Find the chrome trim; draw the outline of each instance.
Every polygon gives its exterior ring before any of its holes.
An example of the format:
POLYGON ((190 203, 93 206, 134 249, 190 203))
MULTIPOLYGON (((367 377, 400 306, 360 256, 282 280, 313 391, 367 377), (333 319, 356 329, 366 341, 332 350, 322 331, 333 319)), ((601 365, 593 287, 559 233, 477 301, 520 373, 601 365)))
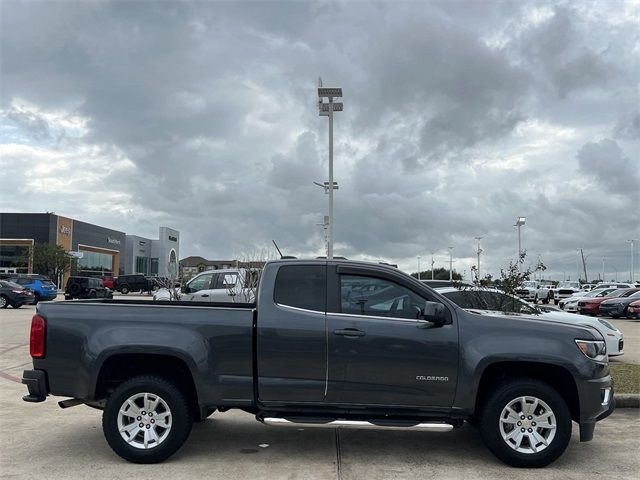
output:
POLYGON ((428 321, 419 319, 410 319, 398 317, 394 317, 374 316, 363 314, 352 314, 342 313, 328 312, 327 315, 340 316, 350 317, 354 317, 366 319, 390 320, 407 322, 416 324, 429 323, 428 321))
POLYGON ((298 311, 317 314, 326 315, 326 312, 307 309, 281 304, 274 302, 276 306, 287 309, 290 309, 294 311, 298 311))
POLYGON ((609 404, 611 395, 611 387, 606 387, 604 390, 604 398, 601 404, 601 405, 606 406, 609 404))
POLYGON ((348 428, 363 429, 386 430, 417 431, 446 432, 450 431, 454 428, 453 425, 445 423, 419 423, 414 425, 404 426, 397 426, 393 425, 389 426, 382 425, 378 425, 365 421, 343 420, 335 420, 325 423, 298 423, 282 418, 268 417, 261 420, 264 425, 303 428, 348 428))

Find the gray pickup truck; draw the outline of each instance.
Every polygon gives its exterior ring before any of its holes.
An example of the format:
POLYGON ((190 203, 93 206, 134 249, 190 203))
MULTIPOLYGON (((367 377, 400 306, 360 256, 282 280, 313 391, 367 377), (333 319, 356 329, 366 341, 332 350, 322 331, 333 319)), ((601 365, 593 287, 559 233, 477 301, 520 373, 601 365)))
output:
POLYGON ((234 407, 251 413, 263 424, 278 426, 374 428, 446 432, 466 421, 477 426, 486 445, 500 459, 513 466, 541 467, 561 456, 570 439, 572 420, 580 425, 580 441, 592 440, 596 422, 610 414, 615 405, 605 344, 600 334, 592 328, 522 317, 495 317, 467 312, 422 283, 392 267, 350 261, 282 260, 268 263, 263 271, 255 304, 220 304, 110 300, 41 303, 32 321, 30 345, 33 367, 22 375, 30 393, 23 400, 41 403, 49 394, 72 398, 59 402, 62 408, 83 404, 102 410, 103 433, 112 449, 124 459, 139 463, 159 462, 171 456, 187 439, 193 422, 234 407))

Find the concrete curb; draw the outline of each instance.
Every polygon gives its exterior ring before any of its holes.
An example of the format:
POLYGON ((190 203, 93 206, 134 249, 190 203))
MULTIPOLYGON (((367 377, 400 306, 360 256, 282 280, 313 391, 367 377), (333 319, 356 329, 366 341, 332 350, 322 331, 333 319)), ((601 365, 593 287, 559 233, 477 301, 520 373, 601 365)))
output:
POLYGON ((615 402, 615 408, 640 408, 640 394, 614 394, 615 402))

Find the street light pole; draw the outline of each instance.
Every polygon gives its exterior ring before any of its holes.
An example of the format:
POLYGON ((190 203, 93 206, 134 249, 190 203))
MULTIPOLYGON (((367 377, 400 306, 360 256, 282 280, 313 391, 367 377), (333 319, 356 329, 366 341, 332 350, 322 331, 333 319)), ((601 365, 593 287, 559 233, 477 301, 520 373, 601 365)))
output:
POLYGON ((521 226, 525 225, 526 219, 526 217, 517 217, 515 226, 517 226, 518 230, 518 260, 517 258, 518 271, 522 270, 521 269, 522 258, 521 239, 521 226))
POLYGON ((577 274, 576 279, 579 283, 580 277, 580 269, 579 265, 580 261, 580 250, 578 249, 575 251, 577 252, 576 261, 576 270, 577 274))
POLYGON ((343 111, 343 103, 339 102, 334 102, 334 98, 338 98, 342 97, 342 88, 332 88, 322 87, 322 80, 319 79, 318 93, 319 101, 319 112, 320 116, 329 116, 329 180, 328 184, 329 206, 329 222, 327 230, 327 259, 333 259, 333 253, 334 223, 334 217, 333 213, 334 205, 333 190, 336 189, 333 178, 333 111, 343 111), (328 103, 323 102, 324 98, 328 98, 328 103))
POLYGON ((453 246, 449 246, 450 254, 450 276, 449 280, 451 283, 453 279, 452 276, 452 251, 454 247, 453 246))
POLYGON ((434 258, 433 256, 434 252, 431 252, 431 280, 434 280, 434 258))
POLYGON ((478 241, 477 256, 477 280, 479 283, 480 279, 480 256, 482 252, 482 250, 480 246, 480 240, 484 237, 480 236, 476 236, 478 237, 473 237, 478 241))
POLYGON ((605 282, 605 258, 603 255, 602 260, 602 281, 605 282))
POLYGON ((635 274, 634 269, 634 245, 635 239, 631 239, 626 241, 630 243, 631 251, 631 264, 630 273, 631 283, 634 283, 634 278, 635 274))
POLYGON ((421 256, 418 255, 417 257, 418 265, 418 280, 421 280, 421 276, 420 263, 421 256))

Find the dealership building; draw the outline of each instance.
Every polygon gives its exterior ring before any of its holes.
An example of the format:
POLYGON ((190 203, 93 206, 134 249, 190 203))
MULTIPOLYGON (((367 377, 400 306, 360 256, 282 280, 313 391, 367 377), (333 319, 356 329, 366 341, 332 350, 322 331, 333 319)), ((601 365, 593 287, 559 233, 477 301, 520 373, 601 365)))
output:
MULTIPOLYGON (((176 266, 179 255, 179 231, 160 226, 158 239, 149 239, 133 235, 128 235, 121 231, 115 230, 50 213, 0 213, 0 273, 32 273, 32 259, 28 256, 29 248, 35 244, 58 244, 77 258, 77 263, 74 274, 85 276, 103 276, 110 277, 124 274, 141 273, 147 275, 166 276, 172 260, 176 266)), ((67 279, 58 279, 59 285, 67 279)), ((67 272, 65 278, 71 273, 67 272)))

